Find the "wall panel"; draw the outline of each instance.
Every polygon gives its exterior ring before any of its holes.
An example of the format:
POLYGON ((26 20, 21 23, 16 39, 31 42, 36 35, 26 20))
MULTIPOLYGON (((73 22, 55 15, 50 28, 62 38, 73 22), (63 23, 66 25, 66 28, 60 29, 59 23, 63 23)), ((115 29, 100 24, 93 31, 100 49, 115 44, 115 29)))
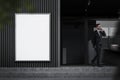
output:
POLYGON ((40 61, 34 62, 35 61, 28 62, 30 61, 22 62, 15 62, 15 18, 14 20, 15 16, 14 14, 17 12, 13 12, 11 11, 12 15, 11 13, 12 20, 12 24, 5 24, 4 23, 3 28, 0 32, 0 67, 55 67, 59 65, 58 63, 59 47, 58 45, 59 41, 58 43, 59 33, 57 33, 61 31, 58 31, 60 24, 59 19, 60 15, 59 11, 60 9, 59 4, 60 6, 59 0, 27 0, 27 3, 33 5, 26 8, 25 4, 25 0, 22 0, 18 3, 20 3, 19 7, 21 7, 20 11, 18 12, 21 13, 51 13, 51 42, 51 61, 49 62, 42 61, 41 63, 40 61), (31 10, 31 11, 29 10, 30 8, 31 10))

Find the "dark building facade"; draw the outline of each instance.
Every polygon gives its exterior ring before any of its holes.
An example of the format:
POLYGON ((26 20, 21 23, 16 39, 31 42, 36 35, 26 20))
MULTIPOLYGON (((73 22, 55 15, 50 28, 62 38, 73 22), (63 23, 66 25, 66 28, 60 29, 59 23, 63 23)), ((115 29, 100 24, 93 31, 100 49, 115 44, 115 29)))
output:
POLYGON ((111 4, 108 4, 108 8, 106 4, 107 3, 105 0, 104 5, 101 1, 87 0, 77 0, 78 1, 70 0, 71 1, 65 0, 29 0, 23 1, 25 0, 19 0, 16 2, 13 1, 13 3, 18 4, 15 6, 20 8, 17 8, 17 11, 15 11, 11 9, 9 12, 9 14, 11 18, 11 23, 3 23, 0 32, 0 67, 58 67, 65 64, 72 65, 83 65, 88 64, 89 60, 88 43, 89 39, 90 41, 92 37, 93 28, 96 24, 96 19, 99 18, 108 18, 106 19, 114 18, 118 18, 119 14, 119 7, 118 2, 114 1, 110 2, 111 4), (50 46, 51 50, 50 55, 50 61, 15 61, 15 13, 26 13, 30 14, 43 13, 50 13, 51 20, 50 21, 50 40, 51 38, 50 46), (117 6, 114 7, 110 7, 112 3, 113 3, 117 6), (109 7, 113 9, 113 10, 108 9, 109 7), (113 13, 111 14, 107 15, 109 14, 107 13, 113 13), (102 8, 106 7, 105 9, 102 8), (103 6, 100 5, 103 4, 103 6), (95 7, 95 9, 92 8, 95 7))
POLYGON ((20 4, 15 7, 19 7, 19 11, 17 12, 11 10, 10 13, 11 18, 12 22, 11 24, 2 24, 2 26, 3 26, 1 31, 0 32, 0 67, 55 67, 60 65, 59 59, 60 51, 60 0, 25 0, 27 1, 23 0, 17 0, 20 2, 15 2, 15 4, 20 4), (50 14, 51 19, 50 26, 51 41, 50 44, 51 42, 50 48, 51 46, 50 59, 51 57, 50 61, 27 61, 29 62, 25 61, 23 62, 17 61, 16 63, 15 58, 15 13, 32 13, 30 14, 35 13, 50 13, 51 15, 50 14), (28 5, 27 7, 26 9, 26 5, 28 5))

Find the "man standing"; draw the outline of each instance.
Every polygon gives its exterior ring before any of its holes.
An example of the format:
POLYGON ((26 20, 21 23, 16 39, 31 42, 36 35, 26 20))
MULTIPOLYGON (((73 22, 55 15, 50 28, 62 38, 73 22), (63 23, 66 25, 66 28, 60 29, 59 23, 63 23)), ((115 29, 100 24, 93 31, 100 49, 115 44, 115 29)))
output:
POLYGON ((95 61, 97 61, 97 65, 100 66, 100 60, 101 62, 100 58, 101 59, 100 55, 101 57, 101 53, 102 43, 102 36, 106 36, 106 34, 104 30, 102 28, 100 24, 96 24, 96 25, 93 36, 92 43, 94 48, 96 52, 96 56, 92 59, 92 64, 95 64, 95 61))

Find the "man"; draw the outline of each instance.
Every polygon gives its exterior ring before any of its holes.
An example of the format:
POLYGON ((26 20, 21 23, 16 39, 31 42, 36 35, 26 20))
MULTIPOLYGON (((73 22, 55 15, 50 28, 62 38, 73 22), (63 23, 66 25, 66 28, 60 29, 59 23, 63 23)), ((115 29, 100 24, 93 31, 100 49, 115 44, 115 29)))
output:
POLYGON ((92 41, 93 45, 94 48, 96 52, 96 56, 92 59, 92 64, 95 64, 95 61, 97 61, 97 65, 100 66, 100 62, 101 56, 100 58, 101 53, 102 43, 102 36, 106 36, 106 33, 105 32, 102 28, 100 24, 96 24, 96 26, 94 32, 92 41))

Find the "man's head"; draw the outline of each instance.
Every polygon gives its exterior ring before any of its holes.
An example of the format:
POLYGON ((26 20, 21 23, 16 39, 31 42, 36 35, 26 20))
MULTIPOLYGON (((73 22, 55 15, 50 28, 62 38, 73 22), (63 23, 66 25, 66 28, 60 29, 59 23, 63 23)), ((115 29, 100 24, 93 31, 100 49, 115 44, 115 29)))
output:
POLYGON ((96 29, 101 30, 102 26, 100 24, 96 24, 96 29))

